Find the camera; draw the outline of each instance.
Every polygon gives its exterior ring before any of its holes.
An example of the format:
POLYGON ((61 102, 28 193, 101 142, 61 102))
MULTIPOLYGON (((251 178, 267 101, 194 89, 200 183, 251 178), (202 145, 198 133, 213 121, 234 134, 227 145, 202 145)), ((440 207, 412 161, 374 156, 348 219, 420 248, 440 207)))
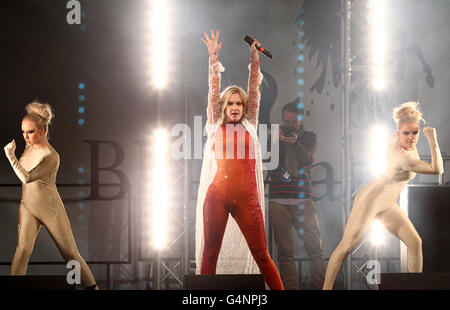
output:
POLYGON ((288 125, 285 125, 281 126, 281 128, 282 132, 285 137, 292 137, 295 131, 294 127, 288 125))

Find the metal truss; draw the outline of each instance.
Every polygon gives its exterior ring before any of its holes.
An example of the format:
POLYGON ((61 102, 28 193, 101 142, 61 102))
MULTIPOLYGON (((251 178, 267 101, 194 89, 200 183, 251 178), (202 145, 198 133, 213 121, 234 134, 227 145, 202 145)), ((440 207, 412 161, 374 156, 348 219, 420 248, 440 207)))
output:
POLYGON ((185 273, 185 265, 183 264, 185 253, 185 242, 187 242, 187 234, 185 234, 185 228, 184 214, 186 209, 184 188, 185 176, 185 164, 183 159, 178 161, 173 161, 172 173, 174 177, 170 183, 174 192, 178 194, 173 198, 171 208, 168 215, 169 235, 169 241, 167 247, 161 252, 156 254, 156 259, 152 262, 155 264, 154 289, 183 289, 183 276, 185 273))
MULTIPOLYGON (((355 158, 355 148, 362 145, 361 135, 367 132, 369 123, 377 119, 380 112, 380 105, 375 94, 369 86, 368 44, 364 41, 365 35, 368 31, 368 25, 366 19, 366 5, 369 0, 341 0, 341 25, 342 79, 341 96, 342 152, 343 206, 342 224, 344 228, 350 213, 355 195, 367 182, 366 176, 356 168, 361 165, 361 159, 355 158)), ((345 263, 346 285, 347 289, 351 289, 353 280, 352 273, 353 266, 357 275, 367 276, 364 272, 365 264, 359 266, 352 262, 354 257, 366 240, 362 241, 348 257, 345 263)))
MULTIPOLYGON (((170 169, 169 189, 170 193, 170 205, 167 211, 167 245, 163 250, 150 249, 150 263, 147 281, 153 283, 149 287, 157 290, 164 289, 183 289, 183 275, 188 272, 186 258, 188 255, 188 208, 187 200, 188 196, 188 168, 187 159, 174 160, 170 155, 167 162, 170 169)), ((170 102, 171 109, 170 114, 171 118, 170 123, 187 123, 187 110, 185 100, 180 103, 175 100, 170 102)), ((156 107, 154 112, 157 118, 156 123, 159 124, 163 119, 158 102, 166 102, 165 93, 159 93, 154 103, 156 107)), ((148 227, 144 227, 141 230, 142 235, 148 227)), ((142 260, 147 260, 144 256, 142 260)), ((167 127, 168 123, 163 125, 167 127)))

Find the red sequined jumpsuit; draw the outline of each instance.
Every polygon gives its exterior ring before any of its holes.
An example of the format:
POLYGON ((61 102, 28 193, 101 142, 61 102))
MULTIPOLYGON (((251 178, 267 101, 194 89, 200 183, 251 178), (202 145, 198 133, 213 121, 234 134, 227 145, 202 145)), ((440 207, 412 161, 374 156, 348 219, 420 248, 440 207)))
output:
MULTIPOLYGON (((214 144, 214 148, 217 165, 217 171, 213 180, 208 189, 204 203, 203 211, 204 231, 204 250, 202 259, 201 274, 215 274, 217 262, 229 214, 234 218, 245 238, 252 254, 269 287, 273 289, 284 289, 275 265, 270 257, 267 248, 263 216, 258 199, 255 169, 254 142, 248 131, 242 123, 222 125, 219 129, 214 144)), ((249 95, 248 120, 256 124, 258 115, 259 103, 258 83, 259 69, 259 62, 254 60, 254 55, 252 55, 249 84, 249 95)), ((218 111, 218 97, 220 86, 220 75, 213 75, 210 79, 210 96, 208 110, 208 121, 216 121, 219 116, 213 112, 218 111)), ((218 62, 217 56, 210 56, 210 68, 218 62)))

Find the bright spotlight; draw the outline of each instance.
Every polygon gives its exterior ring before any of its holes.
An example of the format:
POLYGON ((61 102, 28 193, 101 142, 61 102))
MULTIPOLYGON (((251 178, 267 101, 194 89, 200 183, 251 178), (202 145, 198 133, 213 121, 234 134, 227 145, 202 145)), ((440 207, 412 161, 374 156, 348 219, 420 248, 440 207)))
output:
POLYGON ((372 54, 371 64, 372 78, 372 87, 376 90, 382 90, 386 88, 385 75, 384 70, 386 67, 385 57, 386 41, 386 19, 385 0, 370 0, 367 6, 368 10, 367 20, 370 28, 370 47, 372 54))
POLYGON ((150 154, 152 161, 151 166, 148 167, 148 170, 151 174, 151 187, 147 189, 147 193, 151 193, 150 197, 147 196, 147 205, 149 205, 150 216, 151 220, 149 224, 152 227, 151 234, 152 245, 157 249, 161 249, 165 247, 167 243, 167 216, 169 200, 168 197, 169 192, 168 189, 168 165, 167 161, 169 154, 169 142, 168 133, 164 130, 160 129, 155 131, 149 145, 153 146, 150 154))
POLYGON ((152 74, 152 83, 154 87, 159 89, 164 88, 167 84, 167 78, 168 54, 169 50, 168 45, 169 39, 168 37, 169 33, 168 29, 169 25, 168 2, 167 0, 151 0, 150 29, 148 29, 151 33, 151 49, 148 54, 151 58, 152 74))
POLYGON ((378 246, 382 245, 384 241, 384 234, 385 230, 383 224, 377 220, 375 220, 372 225, 371 230, 371 237, 370 235, 371 242, 373 245, 378 246))
POLYGON ((378 90, 383 89, 386 87, 386 81, 382 78, 377 77, 373 79, 373 87, 378 90))
POLYGON ((370 133, 370 140, 369 140, 371 151, 370 149, 371 159, 371 165, 370 163, 372 173, 377 176, 381 174, 384 170, 385 166, 386 154, 387 149, 386 149, 388 138, 387 130, 384 126, 380 125, 376 125, 371 128, 370 133))

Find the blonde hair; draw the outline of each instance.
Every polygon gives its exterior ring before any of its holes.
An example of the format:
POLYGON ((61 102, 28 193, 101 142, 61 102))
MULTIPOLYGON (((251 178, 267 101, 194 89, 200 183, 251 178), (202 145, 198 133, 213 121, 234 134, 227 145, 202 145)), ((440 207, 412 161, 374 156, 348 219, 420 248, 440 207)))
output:
POLYGON ((248 101, 246 92, 240 87, 235 85, 231 85, 233 86, 228 86, 221 94, 220 98, 221 110, 221 117, 220 122, 223 123, 225 122, 225 110, 227 105, 230 98, 233 94, 237 93, 240 95, 243 105, 243 113, 241 119, 241 120, 245 118, 247 116, 248 106, 248 101))
POLYGON ((395 123, 396 121, 397 128, 401 128, 399 127, 404 123, 420 123, 421 119, 424 123, 425 121, 421 112, 418 106, 419 106, 419 102, 409 101, 411 102, 406 102, 401 105, 400 106, 393 109, 393 115, 392 113, 395 123))
POLYGON ((48 131, 48 126, 50 125, 51 121, 54 116, 54 114, 50 105, 45 103, 41 103, 37 101, 33 101, 33 102, 28 104, 25 108, 27 113, 23 119, 29 120, 33 122, 38 130, 44 128, 46 137, 49 138, 48 131))

